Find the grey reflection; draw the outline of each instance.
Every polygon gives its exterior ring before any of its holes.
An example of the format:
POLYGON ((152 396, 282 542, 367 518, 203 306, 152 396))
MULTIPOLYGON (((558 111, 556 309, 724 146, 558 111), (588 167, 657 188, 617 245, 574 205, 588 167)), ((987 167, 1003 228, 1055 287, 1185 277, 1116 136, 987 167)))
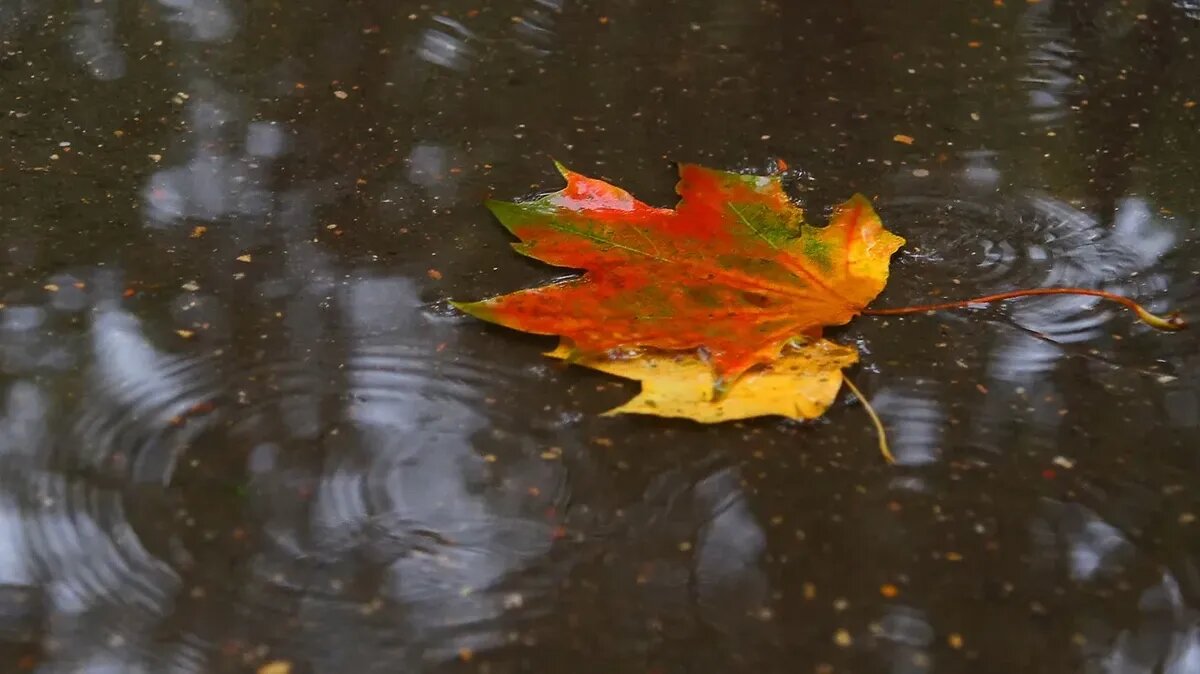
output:
POLYGON ((519 43, 525 49, 539 56, 549 55, 555 35, 555 28, 558 17, 563 11, 565 0, 532 0, 527 2, 521 16, 521 20, 514 25, 514 29, 520 38, 519 43))
POLYGON ((979 150, 960 153, 965 162, 960 175, 962 183, 969 188, 980 191, 994 191, 999 187, 1002 176, 1001 171, 997 164, 999 153, 988 150, 979 150))
POLYGON ((245 142, 245 149, 248 155, 267 158, 277 158, 283 154, 287 145, 287 138, 281 126, 274 122, 251 122, 247 127, 245 142))
POLYGON ((65 371, 75 366, 77 360, 68 345, 59 340, 48 340, 44 338, 44 328, 52 313, 40 306, 17 305, 0 309, 0 371, 10 374, 18 374, 34 372, 41 370, 56 371, 65 371))
POLYGON ((183 390, 171 378, 162 376, 166 359, 146 338, 137 319, 125 311, 113 309, 103 309, 97 312, 92 329, 96 385, 98 389, 126 404, 137 404, 142 397, 141 390, 148 387, 154 392, 150 397, 169 400, 179 399, 183 390))
POLYGON ((237 27, 234 15, 221 0, 159 0, 160 4, 169 10, 169 20, 185 27, 191 39, 203 42, 215 42, 224 40, 232 36, 237 27))
POLYGON ((1158 584, 1148 587, 1141 594, 1138 604, 1138 618, 1132 627, 1123 628, 1111 639, 1104 634, 1090 635, 1087 643, 1104 644, 1101 648, 1084 645, 1085 653, 1094 664, 1087 671, 1103 674, 1189 674, 1200 670, 1200 614, 1188 606, 1175 577, 1169 573, 1164 573, 1158 584))
POLYGON ((695 486, 695 494, 700 512, 711 513, 710 518, 699 531, 695 560, 695 573, 698 592, 697 601, 706 621, 724 633, 734 632, 749 626, 759 626, 752 616, 767 605, 769 586, 768 580, 760 566, 767 542, 766 536, 740 488, 738 472, 725 469, 702 480, 695 486))
POLYGON ((243 152, 237 155, 228 152, 226 138, 237 119, 234 102, 218 92, 200 92, 192 96, 187 103, 191 130, 196 137, 190 145, 195 148, 193 156, 182 165, 163 169, 151 175, 143 192, 148 224, 154 227, 167 227, 191 219, 211 222, 242 215, 254 221, 265 217, 274 206, 274 199, 269 189, 270 162, 285 153, 287 146, 286 134, 281 126, 272 122, 256 122, 248 125, 242 140, 243 152))
POLYGON ((871 402, 883 419, 888 429, 889 443, 898 464, 912 466, 929 464, 939 460, 942 449, 942 436, 946 423, 938 386, 932 381, 920 379, 890 378, 887 384, 876 393, 871 402))
POLYGON ((889 671, 895 674, 918 674, 930 671, 932 663, 927 651, 934 641, 935 633, 922 610, 906 606, 890 606, 878 625, 878 637, 890 643, 889 671))
POLYGON ((76 59, 95 78, 101 80, 114 80, 124 76, 127 68, 126 57, 118 45, 115 33, 115 21, 110 11, 116 8, 116 2, 102 3, 97 2, 91 6, 77 11, 74 17, 75 24, 72 36, 73 52, 76 59))
POLYGON ((240 199, 248 177, 244 165, 226 157, 205 155, 192 160, 185 166, 161 171, 152 177, 146 194, 152 222, 159 224, 169 224, 184 218, 195 218, 211 222, 230 214, 241 212, 248 215, 262 215, 264 211, 262 199, 240 199))
POLYGON ((458 21, 442 16, 436 16, 432 19, 438 26, 424 30, 417 51, 418 58, 438 66, 458 71, 465 71, 474 55, 474 51, 467 42, 475 38, 473 33, 458 21))
POLYGON ((1056 2, 1042 2, 1027 5, 1020 20, 1020 30, 1031 43, 1028 53, 1029 74, 1021 80, 1029 85, 1029 99, 1030 119, 1035 123, 1058 127, 1070 113, 1071 98, 1078 88, 1075 70, 1075 50, 1070 41, 1070 31, 1055 24, 1051 17, 1056 2))
POLYGON ((458 180, 450 171, 453 155, 443 146, 431 143, 419 143, 411 151, 408 158, 408 179, 425 190, 433 198, 451 198, 455 194, 458 180))
POLYGON ((74 312, 84 309, 89 304, 89 298, 83 280, 69 273, 59 273, 49 277, 50 284, 57 289, 49 300, 50 305, 57 311, 74 312))
POLYGON ((893 642, 919 648, 927 647, 934 642, 934 632, 932 627, 928 622, 923 612, 914 608, 903 606, 892 606, 880 621, 880 636, 893 642))
MULTIPOLYGON (((8 389, 0 419, 0 470, 24 465, 46 451, 51 437, 47 426, 48 402, 43 391, 31 382, 17 381, 8 389)), ((0 492, 0 562, 0 587, 30 587, 34 582, 34 572, 30 564, 29 552, 18 502, 11 493, 0 492)), ((20 616, 9 616, 5 610, 0 616, 0 630, 3 624, 20 616)))
POLYGON ((1100 518, 1097 513, 1078 504, 1047 502, 1044 507, 1045 516, 1031 523, 1031 534, 1038 552, 1039 564, 1065 566, 1070 578, 1077 581, 1090 581, 1101 575, 1117 573, 1121 570, 1121 565, 1132 553, 1133 547, 1120 531, 1100 518))
POLYGON ((94 397, 78 421, 77 434, 89 440, 76 449, 74 459, 100 467, 113 458, 112 453, 120 453, 121 466, 127 466, 129 482, 151 485, 169 483, 188 440, 202 426, 193 422, 180 433, 136 447, 121 446, 131 432, 154 433, 156 429, 172 428, 173 421, 195 405, 211 398, 210 372, 198 361, 185 361, 161 352, 144 333, 141 323, 126 311, 103 305, 97 309, 93 322, 91 344, 93 357, 89 380, 94 397))
POLYGON ((341 299, 340 305, 345 323, 358 340, 363 341, 382 336, 393 338, 399 334, 410 335, 419 334, 425 326, 422 315, 416 312, 419 302, 412 280, 400 277, 367 277, 358 279, 353 283, 340 289, 341 299))
POLYGON ((1200 628, 1192 627, 1184 633, 1175 635, 1172 640, 1171 649, 1166 659, 1166 664, 1163 670, 1164 674, 1189 674, 1200 671, 1200 628))

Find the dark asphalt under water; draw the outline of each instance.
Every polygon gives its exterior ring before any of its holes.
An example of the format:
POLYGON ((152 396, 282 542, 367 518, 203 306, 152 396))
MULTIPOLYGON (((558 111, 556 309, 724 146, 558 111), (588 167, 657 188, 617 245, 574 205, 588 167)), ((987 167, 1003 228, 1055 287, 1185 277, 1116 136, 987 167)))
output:
POLYGON ((0 671, 50 674, 478 672, 482 673, 977 672, 1200 673, 1200 343, 1195 332, 1157 334, 1115 306, 1080 297, 1042 298, 967 311, 859 320, 830 336, 861 348, 864 364, 851 373, 887 423, 899 465, 882 463, 868 419, 848 394, 814 424, 765 420, 709 427, 659 419, 598 416, 635 393, 635 385, 542 358, 551 341, 483 325, 453 312, 445 300, 480 298, 562 275, 516 254, 481 202, 559 188, 551 158, 618 183, 654 205, 673 203, 674 159, 751 172, 787 161, 798 201, 819 215, 857 190, 874 198, 887 227, 907 238, 879 307, 1050 285, 1095 286, 1200 318, 1200 6, 1194 0, 620 1, 525 0, 234 2, 230 0, 0 0, 0 671))

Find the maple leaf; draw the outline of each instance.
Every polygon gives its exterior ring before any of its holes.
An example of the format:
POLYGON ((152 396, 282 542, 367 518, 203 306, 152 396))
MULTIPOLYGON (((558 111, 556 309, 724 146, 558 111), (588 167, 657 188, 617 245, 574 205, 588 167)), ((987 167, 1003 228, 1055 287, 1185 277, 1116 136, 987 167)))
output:
POLYGON ((821 416, 830 405, 842 386, 843 376, 841 370, 858 362, 856 349, 821 339, 786 346, 777 362, 748 371, 729 390, 727 394, 718 398, 713 395, 711 366, 692 352, 646 352, 630 358, 612 357, 578 358, 567 344, 546 355, 617 376, 642 382, 641 394, 604 414, 609 415, 632 413, 691 419, 703 423, 712 423, 773 415, 799 419, 809 419, 821 416))
POLYGON ((474 303, 456 303, 457 308, 482 319, 527 332, 560 336, 569 341, 582 359, 596 359, 615 349, 649 348, 667 351, 704 350, 719 390, 724 390, 750 367, 778 359, 783 346, 797 336, 819 337, 824 326, 845 324, 860 312, 886 285, 889 258, 905 241, 885 230, 867 198, 857 195, 838 208, 825 228, 805 224, 802 211, 787 198, 780 177, 736 174, 683 163, 677 190, 681 198, 675 209, 656 208, 640 202, 624 190, 558 166, 568 185, 561 191, 521 203, 492 201, 487 204, 503 225, 522 241, 513 247, 521 253, 550 264, 584 270, 583 276, 474 303))

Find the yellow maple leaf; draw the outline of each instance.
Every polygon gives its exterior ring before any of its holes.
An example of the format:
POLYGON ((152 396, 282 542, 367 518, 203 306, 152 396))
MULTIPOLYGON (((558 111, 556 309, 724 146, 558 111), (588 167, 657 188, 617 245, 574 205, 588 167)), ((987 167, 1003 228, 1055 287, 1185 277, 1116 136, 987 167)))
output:
POLYGON ((774 415, 797 419, 810 419, 822 415, 836 396, 843 382, 842 370, 858 361, 856 349, 826 340, 818 340, 787 347, 776 362, 752 369, 742 376, 719 398, 714 399, 711 364, 690 352, 648 352, 632 358, 584 357, 573 358, 571 347, 561 345, 548 356, 642 383, 640 395, 605 414, 642 414, 690 419, 702 423, 716 423, 733 420, 774 415))

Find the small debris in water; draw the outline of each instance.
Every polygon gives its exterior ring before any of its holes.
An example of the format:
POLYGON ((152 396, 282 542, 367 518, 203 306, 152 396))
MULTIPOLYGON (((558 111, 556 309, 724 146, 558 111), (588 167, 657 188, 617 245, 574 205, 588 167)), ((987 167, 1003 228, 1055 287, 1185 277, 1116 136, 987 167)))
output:
POLYGON ((838 629, 834 635, 834 641, 837 646, 845 648, 851 646, 853 643, 853 638, 847 630, 843 629, 838 629))
POLYGON ((428 277, 433 280, 442 280, 443 276, 442 272, 435 268, 430 268, 427 272, 428 277))
POLYGON ((198 225, 193 228, 189 238, 197 239, 203 237, 207 231, 207 227, 202 225, 198 225))
POLYGON ((951 633, 947 638, 947 642, 950 647, 956 650, 961 649, 964 644, 964 639, 959 633, 951 633))
POLYGON ((250 263, 252 260, 252 254, 246 254, 237 257, 236 260, 240 262, 246 263, 250 263))
POLYGON ((1072 460, 1060 455, 1055 457, 1052 461, 1055 465, 1068 470, 1074 468, 1075 462, 1072 460))
POLYGON ((880 587, 880 594, 886 598, 896 598, 899 594, 899 589, 894 584, 886 583, 880 587))
POLYGON ((332 93, 339 99, 345 100, 344 99, 348 98, 349 94, 343 90, 336 90, 332 93))
POLYGON ((929 170, 921 168, 912 170, 912 175, 916 177, 921 178, 928 177, 930 174, 929 170))
POLYGON ((914 137, 908 135, 902 134, 896 134, 893 138, 894 141, 900 143, 908 145, 912 145, 915 141, 914 137))

